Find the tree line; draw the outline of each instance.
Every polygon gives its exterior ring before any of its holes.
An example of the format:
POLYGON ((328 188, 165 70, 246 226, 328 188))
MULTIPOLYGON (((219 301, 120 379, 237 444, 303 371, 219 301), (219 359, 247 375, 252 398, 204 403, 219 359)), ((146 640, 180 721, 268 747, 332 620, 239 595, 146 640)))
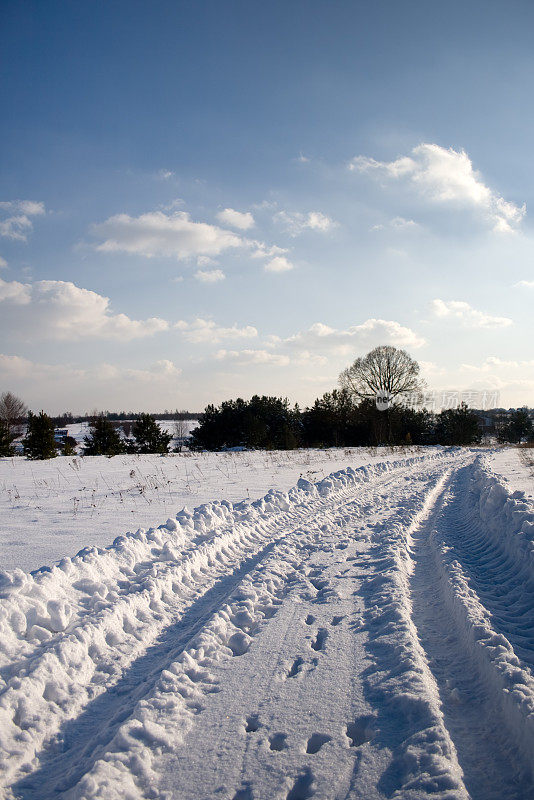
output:
MULTIPOLYGON (((249 401, 239 398, 206 407, 187 442, 192 450, 219 450, 233 448, 262 449, 291 449, 299 447, 331 447, 391 445, 472 445, 481 442, 480 414, 464 405, 435 414, 413 405, 413 400, 424 389, 419 377, 419 365, 406 351, 382 345, 356 361, 339 375, 340 388, 325 394, 310 407, 302 410, 284 398, 254 395, 249 401)), ((173 437, 157 424, 157 415, 143 413, 134 415, 134 420, 122 419, 123 414, 95 413, 83 446, 84 455, 117 455, 123 453, 168 453, 173 437)), ((0 396, 0 456, 14 453, 13 441, 21 435, 23 421, 27 421, 26 435, 22 441, 24 452, 29 458, 50 458, 58 454, 71 455, 76 453, 76 440, 65 435, 58 442, 54 429, 57 420, 44 413, 30 413, 21 399, 8 392, 0 396)), ((528 409, 512 410, 497 431, 500 442, 518 442, 534 439, 534 428, 528 409)), ((179 451, 186 436, 185 412, 174 412, 179 451)))

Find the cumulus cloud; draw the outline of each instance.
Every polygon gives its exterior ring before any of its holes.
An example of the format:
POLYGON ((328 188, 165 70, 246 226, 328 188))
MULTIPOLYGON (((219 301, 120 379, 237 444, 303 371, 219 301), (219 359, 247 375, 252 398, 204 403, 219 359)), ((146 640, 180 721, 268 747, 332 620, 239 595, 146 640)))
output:
POLYGON ((522 360, 504 360, 490 355, 480 364, 461 364, 460 371, 463 375, 468 377, 469 383, 472 388, 482 390, 496 390, 500 392, 501 403, 504 407, 515 406, 522 404, 534 405, 534 359, 522 360))
POLYGON ((222 270, 218 269, 212 270, 199 270, 195 273, 194 277, 200 282, 205 283, 214 283, 219 282, 225 279, 225 274, 222 270))
POLYGON ((195 256, 216 256, 228 249, 242 246, 246 243, 235 233, 207 223, 193 221, 185 210, 168 213, 153 211, 134 217, 124 214, 114 215, 104 222, 93 226, 93 233, 103 240, 95 248, 102 252, 125 252, 150 258, 161 256, 185 259, 195 256))
POLYGON ((306 351, 310 353, 329 353, 341 355, 346 355, 382 344, 389 344, 400 347, 418 348, 425 344, 425 340, 412 330, 395 321, 370 318, 362 323, 345 329, 336 329, 319 322, 315 323, 308 329, 282 340, 283 346, 306 351))
POLYGON ((255 222, 254 218, 251 212, 240 212, 230 208, 226 208, 216 214, 217 218, 222 224, 241 230, 247 230, 254 226, 255 222))
POLYGON ((276 223, 280 224, 289 232, 291 236, 297 236, 307 230, 311 230, 321 232, 327 232, 338 226, 338 223, 323 213, 318 211, 312 211, 305 213, 280 211, 275 214, 273 219, 276 223))
POLYGON ((350 170, 371 174, 393 180, 405 180, 419 193, 433 202, 455 204, 460 207, 469 207, 481 213, 492 226, 495 231, 506 233, 514 231, 527 213, 525 205, 520 206, 506 200, 484 183, 480 174, 474 169, 471 160, 465 151, 457 151, 451 148, 444 148, 436 144, 423 143, 413 148, 410 156, 404 156, 390 162, 379 161, 363 156, 356 157, 349 164, 350 170))
POLYGON ((188 342, 214 344, 226 339, 245 339, 257 337, 258 333, 256 328, 248 325, 240 328, 237 324, 230 327, 219 326, 211 319, 196 318, 193 322, 189 322, 182 320, 175 324, 175 328, 181 331, 184 337, 188 342))
POLYGON ((292 270, 295 266, 284 256, 276 256, 266 263, 264 267, 265 271, 278 273, 285 272, 292 270))
POLYGON ((289 252, 287 248, 283 248, 276 245, 269 246, 263 242, 256 241, 252 241, 249 243, 252 248, 251 257, 256 259, 271 258, 276 256, 283 255, 289 252))
POLYGON ((389 221, 387 224, 377 224, 371 227, 370 231, 376 231, 383 230, 387 228, 390 228, 397 231, 407 231, 414 230, 420 227, 418 223, 411 219, 408 219, 398 216, 389 221))
POLYGON ((273 353, 263 349, 256 350, 250 349, 246 349, 239 351, 222 349, 217 352, 215 358, 220 361, 229 361, 239 365, 264 365, 287 366, 292 362, 289 356, 273 353))
POLYGON ((38 216, 45 214, 45 203, 27 200, 17 200, 15 201, 4 201, 0 202, 0 213, 3 213, 4 218, 0 220, 0 236, 13 240, 26 241, 33 228, 33 223, 31 217, 38 216))
POLYGON ((274 336, 266 337, 262 347, 255 349, 221 349, 216 354, 216 360, 232 363, 237 366, 264 365, 275 367, 299 366, 308 368, 331 367, 333 372, 329 380, 335 382, 338 373, 347 359, 354 358, 356 354, 366 351, 379 344, 391 344, 401 347, 417 348, 425 344, 424 340, 411 330, 394 321, 371 319, 345 329, 336 329, 322 323, 316 323, 306 330, 285 338, 274 336))
POLYGON ((122 313, 116 314, 111 311, 109 298, 92 291, 78 287, 72 282, 45 280, 24 284, 15 281, 7 282, 0 279, 0 302, 2 306, 2 325, 6 330, 23 338, 41 337, 64 340, 88 338, 116 339, 126 341, 151 335, 169 328, 167 321, 156 317, 143 320, 135 320, 122 313))
POLYGON ((514 284, 515 289, 516 288, 521 288, 534 289, 534 280, 528 281, 530 280, 522 280, 514 284))
POLYGON ((432 301, 431 307, 434 316, 441 318, 460 319, 467 327, 487 329, 510 327, 514 322, 510 318, 489 315, 474 308, 464 301, 444 301, 440 299, 436 299, 432 301))
POLYGON ((0 354, 0 380, 7 382, 14 392, 22 394, 28 403, 35 408, 47 408, 58 413, 68 407, 83 411, 93 408, 129 406, 133 395, 141 407, 154 403, 154 389, 158 391, 156 402, 160 408, 170 404, 183 384, 183 380, 177 381, 183 371, 171 361, 163 359, 143 368, 133 368, 106 363, 99 363, 87 368, 80 368, 77 363, 62 363, 56 364, 40 363, 18 356, 0 354), (58 398, 58 385, 62 387, 58 398))
POLYGON ((462 364, 462 370, 474 372, 490 372, 496 370, 530 370, 534 369, 534 359, 526 360, 505 360, 492 356, 491 356, 486 358, 482 364, 477 366, 475 365, 462 364))

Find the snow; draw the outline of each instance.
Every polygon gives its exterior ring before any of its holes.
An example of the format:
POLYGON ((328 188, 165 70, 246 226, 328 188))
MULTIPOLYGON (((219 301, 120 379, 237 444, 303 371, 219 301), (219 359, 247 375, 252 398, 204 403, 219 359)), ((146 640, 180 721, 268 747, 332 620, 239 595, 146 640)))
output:
MULTIPOLYGON (((531 591, 534 584, 534 505, 497 470, 494 451, 432 448, 410 453, 351 454, 351 465, 314 476, 324 452, 290 488, 286 484, 302 455, 292 454, 292 466, 280 467, 279 485, 259 500, 215 501, 173 514, 158 527, 120 536, 106 549, 94 547, 32 576, 17 568, 1 575, 0 594, 0 791, 7 800, 102 800, 208 800, 297 800, 331 798, 468 800, 523 800, 534 795, 534 638, 531 591)), ((232 459, 250 459, 246 472, 269 454, 238 453, 232 459)), ((222 463, 210 455, 204 463, 222 463)))
POLYGON ((534 448, 524 448, 508 447, 495 450, 489 461, 489 467, 495 475, 501 477, 510 492, 519 491, 523 492, 534 503, 534 448))
MULTIPOLYGON (((193 507, 217 498, 224 498, 233 502, 262 496, 272 487, 287 490, 302 476, 314 481, 348 465, 356 466, 390 457, 384 449, 348 449, 214 453, 183 453, 164 456, 62 457, 42 462, 32 462, 22 458, 0 459, 0 511, 2 522, 0 533, 0 568, 31 571, 73 555, 84 546, 106 547, 120 534, 142 527, 162 524, 184 506, 193 507)), ((82 441, 85 428, 77 424, 72 431, 82 441)))

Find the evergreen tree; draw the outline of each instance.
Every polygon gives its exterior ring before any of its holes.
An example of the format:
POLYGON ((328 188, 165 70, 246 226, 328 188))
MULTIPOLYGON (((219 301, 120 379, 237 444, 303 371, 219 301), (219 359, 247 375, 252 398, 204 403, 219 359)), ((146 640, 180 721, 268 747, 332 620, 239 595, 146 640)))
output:
POLYGON ((481 434, 476 413, 470 409, 464 402, 458 408, 443 410, 437 417, 437 422, 435 432, 436 443, 444 445, 470 445, 479 443, 481 440, 481 434))
POLYGON ((14 449, 12 443, 12 436, 8 424, 4 420, 0 419, 0 456, 12 456, 14 453, 14 449))
POLYGON ((287 399, 254 395, 249 402, 242 399, 225 401, 217 408, 212 405, 207 406, 198 426, 191 434, 191 449, 215 450, 234 447, 277 449, 291 449, 298 446, 302 435, 301 415, 298 407, 291 409, 287 399))
POLYGON ((66 436, 62 441, 60 446, 61 450, 61 454, 65 456, 73 456, 77 454, 76 447, 77 443, 75 438, 71 436, 66 436))
POLYGON ((137 444, 137 449, 139 453, 145 454, 156 453, 167 454, 169 451, 169 446, 172 439, 172 434, 163 431, 157 423, 153 415, 146 413, 141 413, 133 424, 133 435, 137 444))
POLYGON ((112 456, 124 453, 126 449, 123 441, 119 433, 110 421, 105 415, 101 414, 95 418, 90 427, 90 432, 89 436, 84 437, 84 455, 103 455, 112 456))
POLYGON ((28 415, 28 424, 26 436, 23 441, 24 452, 27 457, 32 460, 41 460, 53 458, 57 456, 57 444, 54 437, 54 425, 52 419, 42 410, 38 416, 29 411, 28 415))
POLYGON ((519 408, 512 412, 508 422, 501 431, 499 435, 499 440, 507 442, 519 443, 524 439, 528 441, 534 436, 534 427, 527 408, 519 408))

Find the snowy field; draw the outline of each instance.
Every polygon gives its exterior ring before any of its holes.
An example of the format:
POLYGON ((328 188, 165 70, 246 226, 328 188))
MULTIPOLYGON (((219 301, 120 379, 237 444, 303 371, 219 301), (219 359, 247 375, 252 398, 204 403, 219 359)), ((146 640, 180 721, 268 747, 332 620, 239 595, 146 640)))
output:
MULTIPOLYGON (((271 488, 287 491, 302 477, 315 481, 336 470, 392 457, 385 449, 354 448, 350 449, 171 454, 162 458, 158 455, 102 457, 61 457, 43 462, 32 462, 22 458, 0 459, 0 569, 21 568, 27 572, 51 564, 60 558, 74 555, 84 546, 107 547, 119 535, 142 527, 159 526, 185 506, 192 508, 216 499, 225 499, 233 502, 261 497, 271 488)), ((72 432, 82 441, 86 428, 77 424, 72 432)))
MULTIPOLYGON (((22 800, 292 800, 357 798, 361 800, 526 800, 534 797, 534 627, 532 589, 534 582, 534 510, 530 461, 516 450, 492 451, 431 448, 413 452, 311 451, 289 454, 248 453, 138 460, 139 475, 157 475, 161 488, 150 488, 148 508, 128 506, 135 492, 128 459, 87 459, 69 473, 67 458, 28 469, 5 460, 1 465, 7 493, 10 469, 18 469, 19 497, 4 501, 3 520, 26 520, 8 535, 47 547, 50 531, 77 526, 72 542, 102 534, 100 545, 108 544, 117 532, 149 518, 154 527, 118 537, 110 548, 91 548, 34 577, 18 569, 2 575, 0 589, 0 794, 22 800), (174 462, 198 466, 202 473, 186 503, 190 508, 214 496, 230 498, 176 513, 191 488, 179 466, 167 502, 158 495, 174 462), (95 511, 67 508, 79 472, 86 492, 97 476, 95 511), (249 501, 272 486, 263 499, 249 501), (54 514, 61 522, 45 527, 54 514)), ((65 538, 45 559, 51 564, 69 543, 65 538)))

